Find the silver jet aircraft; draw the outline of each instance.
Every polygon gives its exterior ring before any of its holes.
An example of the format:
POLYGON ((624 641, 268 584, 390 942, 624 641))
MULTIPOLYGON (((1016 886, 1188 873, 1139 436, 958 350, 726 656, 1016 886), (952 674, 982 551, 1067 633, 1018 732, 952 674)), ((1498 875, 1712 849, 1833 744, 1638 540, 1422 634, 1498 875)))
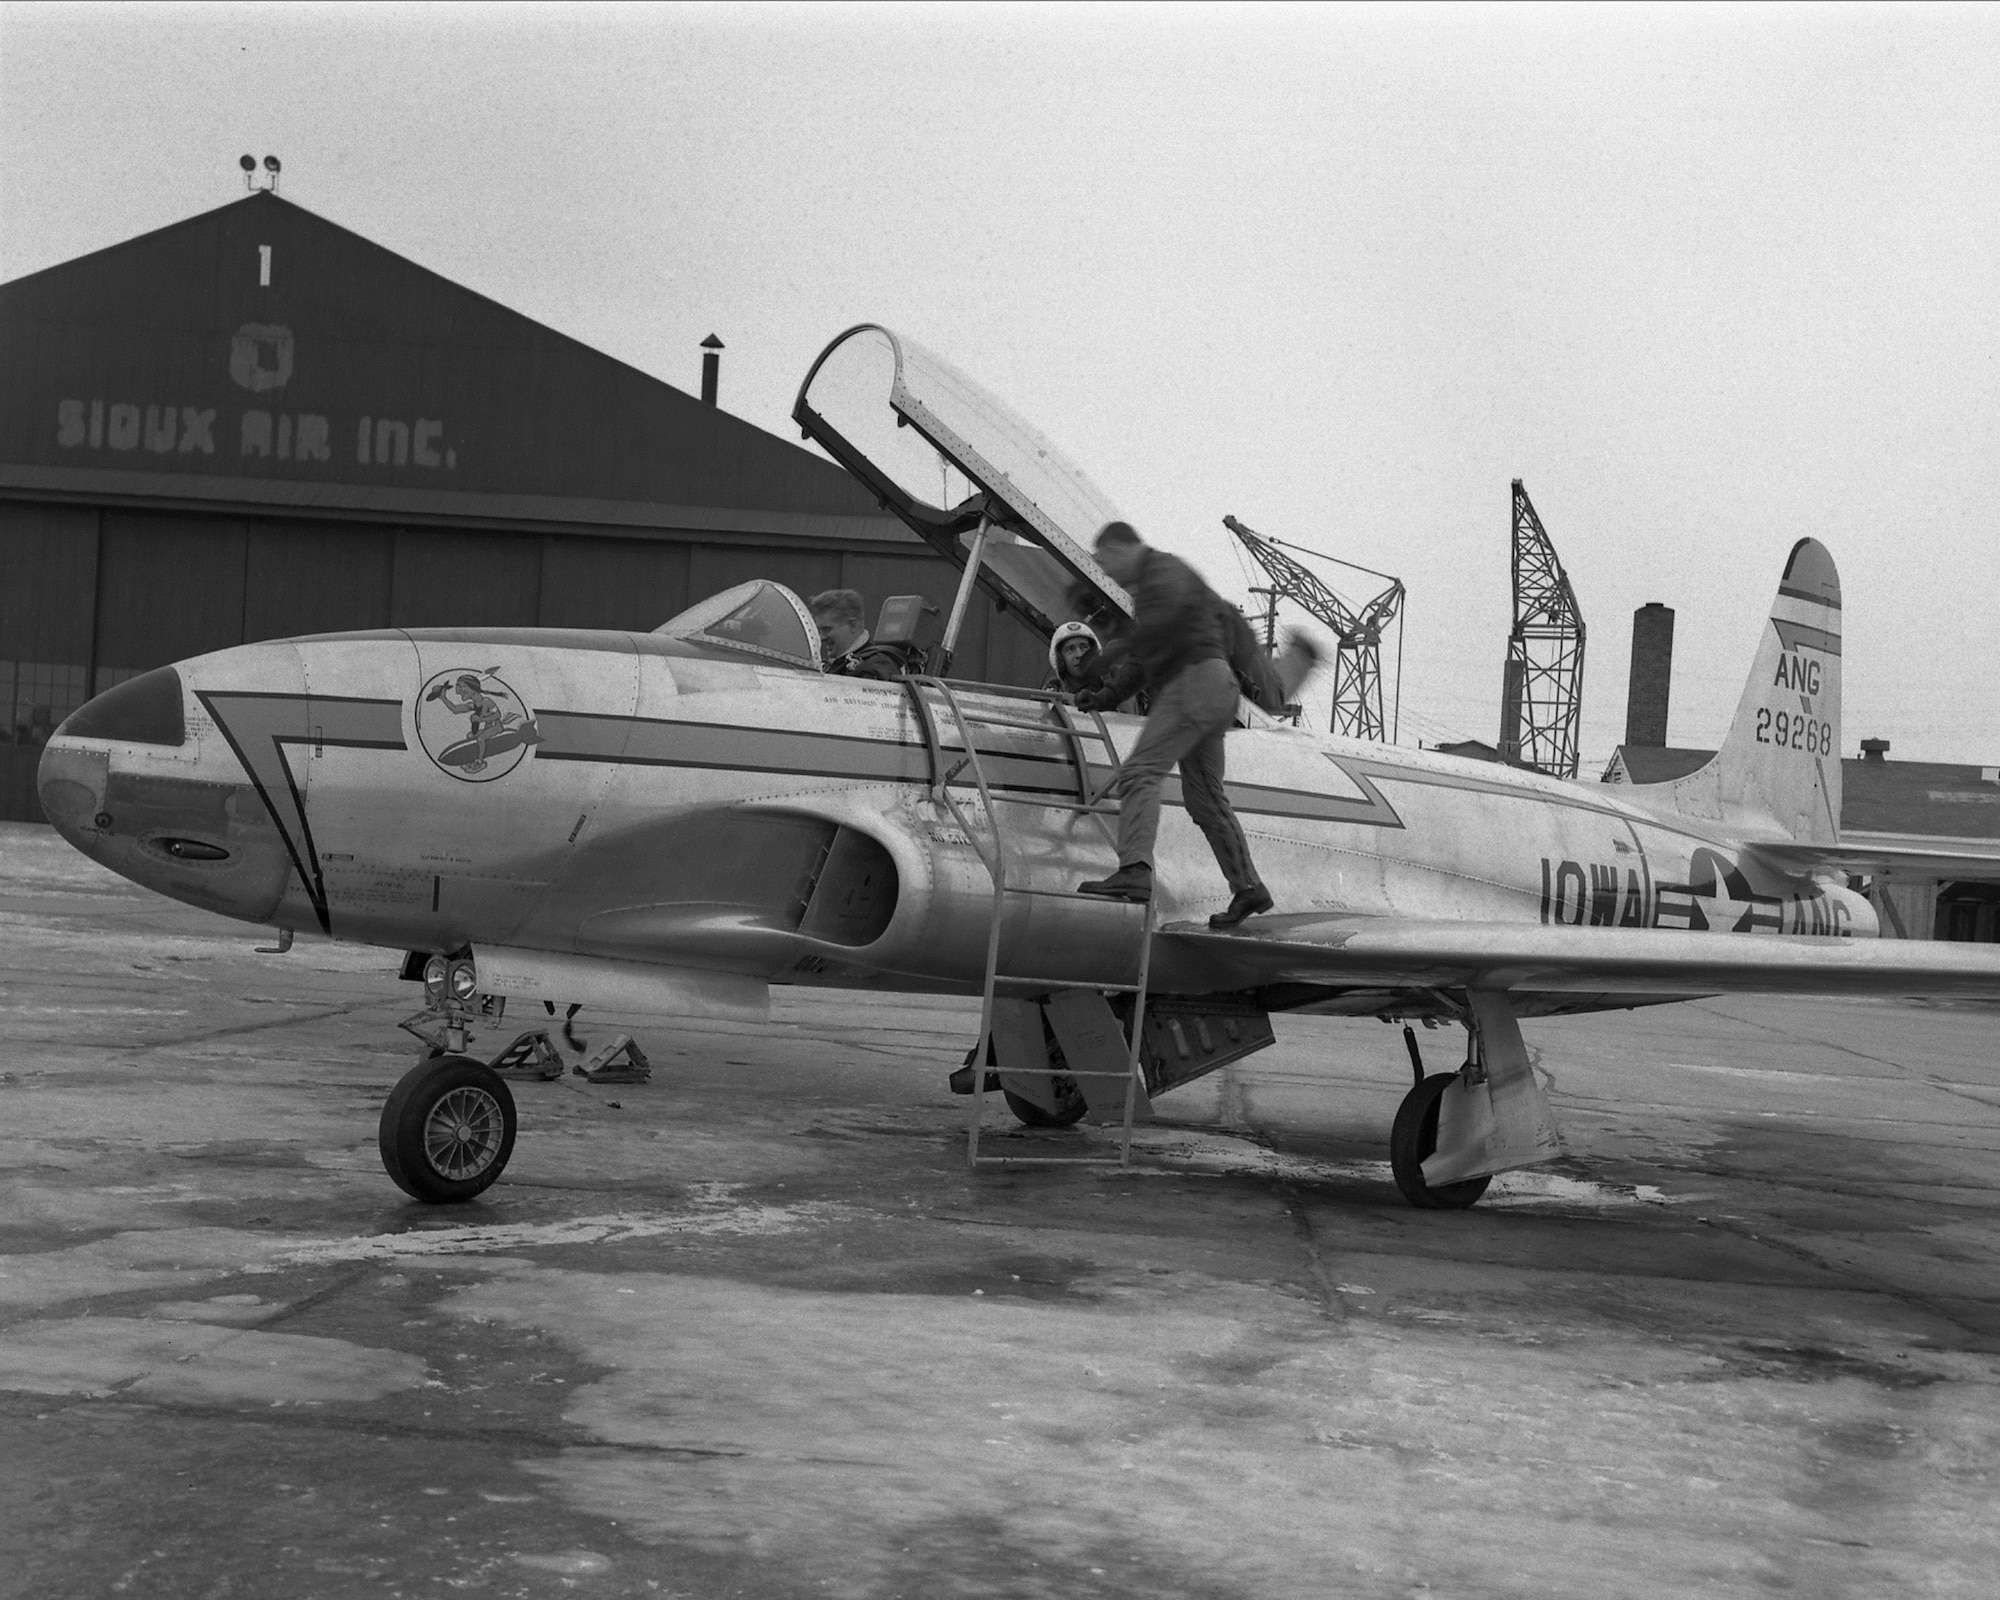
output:
MULTIPOLYGON (((1615 788, 1299 730, 1245 705, 1227 752, 1231 793, 1280 908, 1224 934, 1205 926, 1230 893, 1169 782, 1151 909, 1077 896, 1075 886, 1113 866, 1108 794, 1139 719, 1077 712, 1050 695, 950 680, 943 668, 975 588, 1046 633, 1079 612, 1114 625, 1130 604, 1087 552, 1114 507, 1056 448, 942 360, 879 327, 859 327, 833 341, 800 389, 801 427, 965 574, 929 675, 890 681, 824 675, 813 619, 781 584, 752 582, 706 600, 649 634, 531 629, 385 630, 253 644, 187 660, 115 686, 74 713, 48 745, 39 776, 45 813, 73 845, 138 884, 244 921, 397 950, 425 985, 424 1056, 388 1097, 379 1134, 389 1176, 424 1201, 463 1201, 497 1178, 513 1149, 516 1107, 505 1077, 466 1051, 512 1001, 698 1017, 761 1018, 772 984, 982 996, 981 1035, 955 1085, 973 1092, 972 1153, 989 1084, 1025 1123, 1049 1126, 1133 1117, 1155 1096, 1270 1041, 1273 1012, 1403 1021, 1416 1077, 1391 1130, 1391 1169, 1404 1195, 1423 1207, 1469 1206, 1495 1173, 1557 1155, 1555 1122, 1524 1050, 1518 1019, 1640 1005, 1727 991, 2000 996, 2000 950, 1878 940, 1875 912, 1841 870, 1884 863, 1840 844, 1840 588, 1831 555, 1811 538, 1790 549, 1729 737, 1707 768, 1669 785, 1615 788), (1457 1071, 1425 1073, 1409 1023, 1462 1023, 1470 1048, 1457 1071)), ((564 1067, 554 1032, 530 1028, 498 1059, 564 1067)))

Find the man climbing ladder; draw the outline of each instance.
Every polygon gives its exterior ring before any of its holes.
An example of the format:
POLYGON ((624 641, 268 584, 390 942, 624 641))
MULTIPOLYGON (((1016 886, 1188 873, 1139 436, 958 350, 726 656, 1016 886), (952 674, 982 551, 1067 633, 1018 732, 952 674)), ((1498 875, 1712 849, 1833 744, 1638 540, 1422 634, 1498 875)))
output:
POLYGON ((1112 521, 1099 532, 1094 549, 1098 565, 1134 597, 1134 616, 1124 661, 1111 669, 1101 690, 1077 697, 1079 709, 1113 708, 1143 682, 1151 690, 1151 706, 1141 736, 1119 771, 1118 869, 1107 878, 1079 884, 1080 893, 1143 902, 1151 900, 1162 781, 1178 762, 1188 812, 1207 838, 1233 894, 1228 908, 1210 917, 1211 927, 1230 928, 1273 907, 1273 898, 1260 879, 1224 786, 1224 737, 1235 716, 1240 694, 1219 623, 1219 600, 1186 562, 1145 544, 1128 523, 1112 521))

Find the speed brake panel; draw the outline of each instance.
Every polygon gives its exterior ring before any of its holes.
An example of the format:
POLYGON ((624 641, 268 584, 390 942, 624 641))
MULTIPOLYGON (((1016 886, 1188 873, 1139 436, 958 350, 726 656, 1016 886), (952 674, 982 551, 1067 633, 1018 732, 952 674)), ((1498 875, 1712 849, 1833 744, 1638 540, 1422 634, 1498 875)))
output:
POLYGON ((1148 1093, 1162 1094, 1276 1042, 1268 1013, 1258 1008, 1218 1006, 1213 1002, 1160 999, 1149 1002, 1145 1017, 1143 1059, 1148 1093))

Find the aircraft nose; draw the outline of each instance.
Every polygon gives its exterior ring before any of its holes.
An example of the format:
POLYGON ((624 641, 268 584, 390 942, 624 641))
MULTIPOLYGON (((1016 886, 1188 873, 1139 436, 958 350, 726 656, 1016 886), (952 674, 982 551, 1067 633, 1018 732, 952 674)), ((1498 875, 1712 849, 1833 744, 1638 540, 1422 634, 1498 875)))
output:
POLYGON ((43 811, 53 826, 73 845, 92 854, 100 837, 109 777, 109 759, 106 749, 83 744, 80 740, 107 740, 131 744, 180 747, 187 738, 180 674, 172 667, 163 667, 121 683, 88 701, 61 724, 46 747, 38 768, 38 789, 43 811))
POLYGON ((166 666, 119 684, 86 703, 60 725, 42 754, 37 782, 44 814, 68 842, 106 867, 149 888, 223 915, 259 922, 271 920, 292 877, 290 854, 261 800, 231 759, 206 760, 188 725, 182 673, 166 666))
POLYGON ((97 839, 94 819, 103 812, 108 776, 108 756, 104 750, 80 747, 57 736, 45 748, 38 767, 38 789, 42 809, 48 820, 68 842, 89 854, 97 839))

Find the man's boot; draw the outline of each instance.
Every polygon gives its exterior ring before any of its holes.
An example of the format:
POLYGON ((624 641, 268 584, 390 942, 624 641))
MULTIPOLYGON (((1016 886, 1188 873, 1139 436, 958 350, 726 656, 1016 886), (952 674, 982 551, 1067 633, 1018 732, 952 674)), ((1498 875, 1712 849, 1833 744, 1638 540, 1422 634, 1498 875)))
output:
POLYGON ((1212 929, 1223 930, 1236 927, 1250 916, 1270 911, 1275 903, 1268 889, 1260 882, 1249 887, 1236 891, 1227 909, 1211 916, 1208 923, 1212 929))
POLYGON ((1087 881, 1078 885, 1078 893, 1138 903, 1149 903, 1153 893, 1152 871, 1149 864, 1142 862, 1120 868, 1104 880, 1087 881))

